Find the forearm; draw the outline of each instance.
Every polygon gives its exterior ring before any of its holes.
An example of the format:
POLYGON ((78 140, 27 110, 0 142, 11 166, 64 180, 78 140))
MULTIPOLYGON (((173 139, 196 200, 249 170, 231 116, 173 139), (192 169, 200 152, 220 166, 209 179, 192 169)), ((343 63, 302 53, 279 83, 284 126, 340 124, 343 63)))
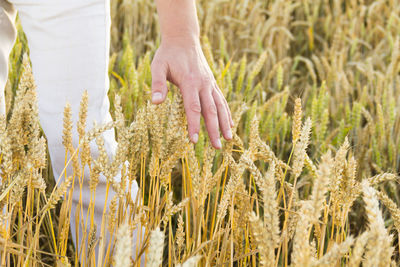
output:
POLYGON ((157 9, 159 17, 160 26, 161 34, 162 41, 181 41, 186 43, 189 42, 198 42, 200 33, 197 15, 195 3, 195 0, 156 0, 157 9))

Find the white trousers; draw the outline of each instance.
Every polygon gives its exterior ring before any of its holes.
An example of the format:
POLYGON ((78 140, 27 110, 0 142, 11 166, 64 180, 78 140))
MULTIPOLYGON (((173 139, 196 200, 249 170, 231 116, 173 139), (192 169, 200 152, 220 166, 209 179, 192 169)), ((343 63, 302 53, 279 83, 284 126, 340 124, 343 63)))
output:
MULTIPOLYGON (((93 120, 100 124, 111 121, 109 110, 109 101, 107 95, 109 86, 108 73, 110 34, 110 20, 109 0, 7 0, 0 0, 0 90, 3 94, 7 76, 7 60, 16 37, 14 22, 17 9, 23 29, 27 36, 33 72, 37 87, 39 114, 40 123, 47 137, 54 175, 57 179, 64 168, 65 152, 62 142, 63 118, 63 110, 67 100, 70 104, 75 127, 78 116, 80 100, 84 90, 88 90, 89 100, 87 119, 87 126, 89 130, 93 125, 93 120)), ((95 221, 99 233, 105 200, 106 182, 102 175, 96 190, 95 221)), ((71 231, 75 243, 75 212, 79 199, 79 185, 77 181, 73 196, 71 223, 71 231)), ((117 145, 112 129, 103 134, 106 149, 112 157, 117 145)), ((83 212, 87 210, 90 199, 90 191, 87 181, 82 191, 83 212)), ((136 181, 132 189, 132 198, 135 199, 138 189, 136 181)), ((74 127, 73 133, 74 147, 78 142, 78 135, 74 127)), ((95 145, 91 146, 92 156, 96 158, 98 153, 95 145)), ((108 204, 115 193, 111 189, 108 198, 108 204)), ((89 174, 85 172, 85 181, 89 180, 89 174)), ((0 108, 4 113, 4 102, 0 108)))

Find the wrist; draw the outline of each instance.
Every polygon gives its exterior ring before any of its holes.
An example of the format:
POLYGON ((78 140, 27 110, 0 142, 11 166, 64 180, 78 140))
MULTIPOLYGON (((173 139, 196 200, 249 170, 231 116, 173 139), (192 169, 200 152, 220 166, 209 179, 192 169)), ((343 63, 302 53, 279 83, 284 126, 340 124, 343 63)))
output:
POLYGON ((198 46, 200 45, 200 39, 199 34, 195 33, 191 33, 187 34, 176 34, 178 35, 170 34, 166 34, 161 36, 161 40, 162 44, 172 45, 185 46, 185 47, 198 46))
POLYGON ((197 15, 195 0, 156 0, 156 2, 159 18, 161 37, 162 42, 167 43, 187 45, 196 45, 200 43, 200 28, 197 15))

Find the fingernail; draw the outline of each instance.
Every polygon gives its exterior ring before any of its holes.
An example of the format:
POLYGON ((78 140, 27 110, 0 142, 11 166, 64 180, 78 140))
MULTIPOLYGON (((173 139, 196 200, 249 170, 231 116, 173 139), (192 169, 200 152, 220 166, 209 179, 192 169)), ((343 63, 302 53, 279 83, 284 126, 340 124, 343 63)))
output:
POLYGON ((162 94, 159 92, 155 92, 154 94, 153 92, 152 98, 152 102, 158 102, 162 100, 162 94))
POLYGON ((223 147, 222 146, 220 139, 218 138, 216 143, 216 147, 219 148, 223 147))
POLYGON ((193 134, 192 137, 192 142, 197 143, 198 141, 198 137, 199 137, 197 133, 195 134, 193 134))
POLYGON ((232 139, 232 133, 230 129, 229 128, 227 135, 227 139, 230 139, 228 140, 232 139))

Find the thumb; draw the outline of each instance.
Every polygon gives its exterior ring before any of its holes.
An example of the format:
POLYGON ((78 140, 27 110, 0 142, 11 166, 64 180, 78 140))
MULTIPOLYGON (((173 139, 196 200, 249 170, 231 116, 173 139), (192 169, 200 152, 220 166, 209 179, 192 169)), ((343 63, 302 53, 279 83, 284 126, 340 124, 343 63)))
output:
POLYGON ((152 103, 155 104, 159 104, 163 102, 164 101, 168 91, 167 84, 167 71, 163 64, 159 63, 156 63, 152 65, 152 103))

